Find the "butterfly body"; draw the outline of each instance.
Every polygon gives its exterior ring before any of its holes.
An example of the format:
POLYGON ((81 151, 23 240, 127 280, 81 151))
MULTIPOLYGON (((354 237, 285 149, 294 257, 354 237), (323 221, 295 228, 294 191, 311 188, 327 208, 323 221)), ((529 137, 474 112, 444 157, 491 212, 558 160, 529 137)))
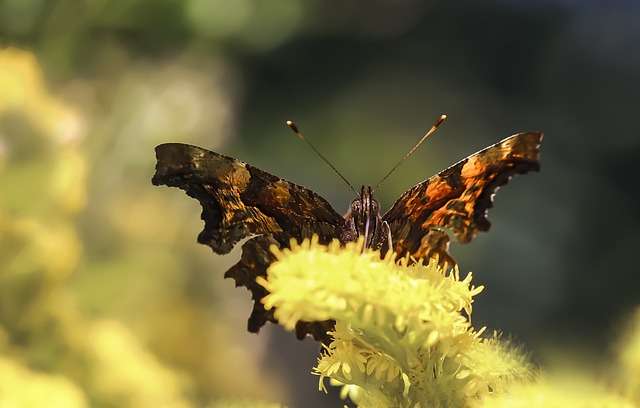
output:
MULTIPOLYGON (((251 291, 255 306, 249 320, 249 331, 256 332, 268 320, 276 322, 271 311, 265 311, 260 301, 266 294, 266 290, 255 282, 256 276, 266 276, 266 270, 274 258, 269 250, 270 244, 288 248, 291 237, 299 241, 317 235, 322 244, 337 238, 343 245, 364 236, 365 246, 386 252, 390 248, 400 256, 410 255, 416 259, 438 258, 441 264, 455 265, 448 251, 451 233, 462 243, 470 242, 479 231, 486 231, 491 227, 486 215, 495 191, 514 175, 539 170, 539 149, 542 133, 528 132, 514 135, 466 158, 406 191, 387 212, 381 215, 379 203, 372 196, 370 187, 362 187, 360 196, 352 202, 346 215, 342 216, 323 198, 311 190, 287 181, 238 160, 195 146, 176 143, 163 144, 156 147, 157 166, 151 183, 181 188, 201 203, 205 227, 198 237, 198 242, 210 246, 217 254, 227 254, 241 239, 250 238, 243 244, 241 260, 225 273, 225 277, 232 277, 238 286, 244 286, 251 291)), ((297 328, 299 338, 311 333, 317 339, 325 340, 331 322, 301 322, 297 328)))

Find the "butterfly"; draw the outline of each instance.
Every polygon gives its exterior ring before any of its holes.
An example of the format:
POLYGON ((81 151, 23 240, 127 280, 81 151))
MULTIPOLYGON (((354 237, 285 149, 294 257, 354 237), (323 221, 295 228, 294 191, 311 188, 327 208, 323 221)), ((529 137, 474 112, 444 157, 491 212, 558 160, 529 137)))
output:
MULTIPOLYGON (((515 175, 540 170, 539 149, 543 134, 539 132, 525 132, 511 136, 468 157, 411 188, 399 197, 386 213, 380 214, 380 205, 372 196, 371 187, 362 187, 359 197, 353 200, 346 215, 342 216, 322 197, 309 189, 292 183, 238 160, 196 146, 177 143, 166 143, 156 147, 157 166, 152 184, 180 188, 201 203, 204 228, 198 237, 198 243, 210 246, 217 254, 228 254, 240 240, 247 239, 242 246, 241 260, 225 273, 225 277, 233 278, 238 286, 244 286, 251 292, 254 304, 248 323, 248 331, 257 332, 268 321, 277 323, 272 311, 266 311, 260 301, 268 292, 254 280, 259 276, 266 276, 266 270, 275 259, 269 249, 272 244, 288 248, 291 237, 299 241, 317 234, 320 244, 339 239, 342 244, 364 238, 365 246, 386 252, 390 248, 401 257, 410 255, 415 259, 428 259, 436 257, 441 264, 456 265, 448 250, 450 239, 448 231, 462 243, 470 242, 479 231, 488 231, 491 225, 486 215, 497 189, 515 175)), ((310 333, 316 340, 327 341, 327 331, 333 327, 333 321, 319 322, 299 322, 295 333, 300 340, 310 333)))

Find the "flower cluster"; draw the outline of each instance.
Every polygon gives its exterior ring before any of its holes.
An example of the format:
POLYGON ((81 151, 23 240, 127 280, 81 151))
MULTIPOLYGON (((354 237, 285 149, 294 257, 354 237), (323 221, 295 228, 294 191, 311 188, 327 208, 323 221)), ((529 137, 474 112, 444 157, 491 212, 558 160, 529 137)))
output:
POLYGON ((442 270, 433 259, 426 265, 421 262, 413 263, 407 258, 397 261, 390 255, 381 260, 379 252, 362 250, 362 243, 352 243, 343 248, 337 241, 323 247, 315 238, 301 243, 292 242, 291 249, 273 249, 278 260, 268 269, 268 278, 258 280, 270 293, 264 300, 265 308, 274 310, 275 317, 285 328, 292 330, 298 321, 336 320, 332 342, 325 349, 314 371, 320 378, 320 388, 324 389, 324 378, 329 377, 333 384, 341 384, 354 402, 362 406, 426 406, 457 407, 487 395, 499 395, 511 384, 527 381, 532 377, 530 365, 519 350, 495 336, 484 339, 481 335, 484 330, 474 331, 470 321, 473 299, 484 288, 471 286, 472 274, 461 279, 457 268, 442 270))

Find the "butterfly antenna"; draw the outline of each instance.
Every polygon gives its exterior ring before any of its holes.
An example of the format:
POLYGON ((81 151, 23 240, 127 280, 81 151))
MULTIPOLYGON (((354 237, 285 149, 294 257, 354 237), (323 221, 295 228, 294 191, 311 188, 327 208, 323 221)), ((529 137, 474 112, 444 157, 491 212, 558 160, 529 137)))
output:
POLYGON ((312 148, 315 153, 327 164, 328 164, 335 173, 355 192, 358 197, 360 195, 356 190, 340 172, 305 138, 299 129, 292 121, 288 120, 286 123, 296 134, 299 138, 312 148))
POLYGON ((376 190, 407 158, 422 144, 427 137, 431 135, 446 118, 446 115, 443 114, 434 124, 431 128, 413 148, 393 167, 382 179, 373 189, 372 192, 376 190))

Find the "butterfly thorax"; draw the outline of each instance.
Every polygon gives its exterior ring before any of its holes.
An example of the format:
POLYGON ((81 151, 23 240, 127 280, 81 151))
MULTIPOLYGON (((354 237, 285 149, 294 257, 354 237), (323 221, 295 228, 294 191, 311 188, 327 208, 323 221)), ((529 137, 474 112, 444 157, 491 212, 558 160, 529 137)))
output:
POLYGON ((347 213, 344 217, 345 221, 340 237, 343 244, 350 242, 356 241, 362 236, 364 240, 365 248, 369 248, 378 249, 384 252, 390 247, 391 240, 390 229, 388 223, 382 220, 380 213, 380 206, 377 200, 373 199, 370 185, 369 187, 362 186, 361 193, 357 199, 353 200, 347 213))

